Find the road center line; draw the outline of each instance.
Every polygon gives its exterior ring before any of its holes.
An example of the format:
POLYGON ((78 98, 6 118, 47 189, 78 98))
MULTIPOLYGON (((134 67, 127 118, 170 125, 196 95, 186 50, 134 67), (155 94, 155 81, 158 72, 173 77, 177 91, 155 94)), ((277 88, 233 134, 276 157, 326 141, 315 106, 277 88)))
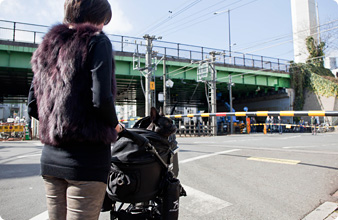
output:
POLYGON ((206 158, 218 155, 229 153, 237 151, 240 151, 240 149, 234 149, 230 150, 218 152, 213 153, 204 155, 191 158, 183 160, 179 162, 181 164, 197 160, 206 158))
POLYGON ((251 160, 264 162, 277 163, 293 165, 295 165, 301 162, 302 161, 295 160, 291 160, 275 158, 256 157, 249 157, 251 158, 247 158, 247 160, 251 160))

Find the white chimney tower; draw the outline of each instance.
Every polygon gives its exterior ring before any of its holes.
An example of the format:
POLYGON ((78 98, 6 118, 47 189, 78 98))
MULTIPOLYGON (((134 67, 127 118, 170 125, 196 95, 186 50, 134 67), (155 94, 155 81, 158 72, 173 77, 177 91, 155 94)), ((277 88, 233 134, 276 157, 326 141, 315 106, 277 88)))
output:
POLYGON ((318 43, 318 33, 319 27, 317 23, 317 19, 316 6, 315 0, 291 0, 292 23, 293 29, 293 33, 294 55, 294 61, 297 63, 305 63, 309 55, 306 46, 306 38, 311 35, 318 43))

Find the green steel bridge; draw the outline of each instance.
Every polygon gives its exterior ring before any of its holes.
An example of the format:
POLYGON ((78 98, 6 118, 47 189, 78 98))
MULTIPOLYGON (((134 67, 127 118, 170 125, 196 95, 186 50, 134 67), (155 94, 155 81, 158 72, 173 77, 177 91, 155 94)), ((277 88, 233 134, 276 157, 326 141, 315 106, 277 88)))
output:
MULTIPOLYGON (((207 110, 207 99, 206 95, 207 87, 204 82, 197 82, 197 69, 200 62, 210 58, 209 52, 217 52, 215 66, 217 73, 217 100, 229 100, 228 84, 230 74, 232 78, 232 82, 236 84, 232 87, 234 100, 254 99, 258 97, 267 97, 285 93, 285 89, 290 87, 289 61, 280 59, 247 54, 224 50, 156 40, 153 44, 153 51, 154 63, 157 63, 155 74, 155 87, 156 97, 163 89, 163 63, 160 58, 166 57, 166 77, 174 82, 174 86, 168 89, 168 106, 192 106, 207 110)), ((0 103, 7 102, 25 102, 33 74, 31 68, 30 61, 32 54, 36 49, 43 36, 48 30, 48 26, 0 20, 0 103)), ((116 63, 116 73, 118 89, 118 95, 116 100, 118 104, 137 104, 139 108, 144 108, 145 101, 142 88, 144 78, 140 71, 133 69, 133 56, 137 53, 141 58, 141 64, 145 62, 144 56, 146 48, 144 39, 126 36, 108 34, 114 48, 116 63)), ((157 108, 162 104, 158 101, 157 108)))

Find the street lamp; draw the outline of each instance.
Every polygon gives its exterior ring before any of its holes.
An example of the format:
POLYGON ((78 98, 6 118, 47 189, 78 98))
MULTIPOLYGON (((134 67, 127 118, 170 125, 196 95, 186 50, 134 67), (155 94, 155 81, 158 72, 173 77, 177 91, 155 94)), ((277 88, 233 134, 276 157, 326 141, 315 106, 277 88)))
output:
POLYGON ((221 14, 227 12, 228 14, 228 24, 229 32, 228 30, 229 34, 229 55, 231 58, 231 45, 232 47, 231 42, 231 33, 230 18, 230 9, 226 10, 218 12, 214 12, 214 15, 221 14))

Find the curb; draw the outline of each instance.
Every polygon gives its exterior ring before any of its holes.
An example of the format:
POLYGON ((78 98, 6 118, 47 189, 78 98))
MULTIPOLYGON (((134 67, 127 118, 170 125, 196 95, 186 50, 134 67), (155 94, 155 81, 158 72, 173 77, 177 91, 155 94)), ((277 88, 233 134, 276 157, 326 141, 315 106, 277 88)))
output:
POLYGON ((338 210, 338 203, 330 202, 326 202, 320 205, 320 206, 310 213, 304 218, 301 220, 323 220, 325 219, 330 220, 334 220, 338 219, 338 213, 334 211, 338 210))
POLYGON ((334 132, 338 133, 338 126, 334 126, 334 132))

